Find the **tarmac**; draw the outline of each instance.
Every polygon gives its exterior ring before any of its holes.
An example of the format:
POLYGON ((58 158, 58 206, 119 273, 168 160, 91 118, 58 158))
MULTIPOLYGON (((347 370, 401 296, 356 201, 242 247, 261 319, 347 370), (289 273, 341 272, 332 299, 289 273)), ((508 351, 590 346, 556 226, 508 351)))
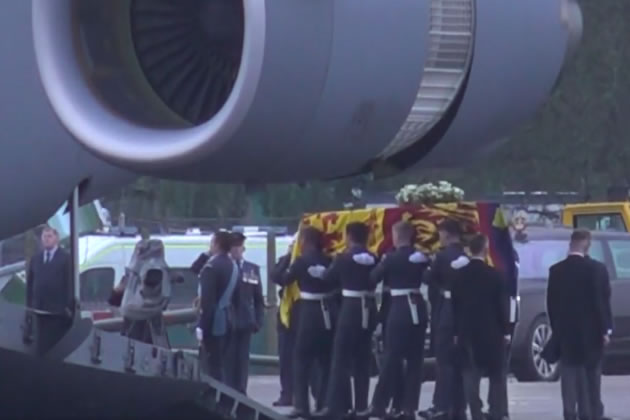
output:
MULTIPOLYGON (((510 420, 562 420, 562 409, 559 383, 520 383, 511 378, 509 385, 510 409, 510 420)), ((603 399, 606 409, 606 416, 618 420, 630 420, 630 376, 604 376, 602 384, 602 391, 603 399)), ((279 395, 279 378, 275 376, 252 376, 247 390, 250 397, 264 405, 270 407, 279 395)), ((423 409, 429 406, 434 386, 434 382, 425 382, 422 387, 420 407, 423 409)), ((486 395, 487 389, 487 384, 485 380, 482 385, 482 396, 486 395)), ((288 413, 291 409, 278 409, 277 411, 284 414, 288 413)), ((374 387, 376 380, 372 380, 372 390, 374 387)))

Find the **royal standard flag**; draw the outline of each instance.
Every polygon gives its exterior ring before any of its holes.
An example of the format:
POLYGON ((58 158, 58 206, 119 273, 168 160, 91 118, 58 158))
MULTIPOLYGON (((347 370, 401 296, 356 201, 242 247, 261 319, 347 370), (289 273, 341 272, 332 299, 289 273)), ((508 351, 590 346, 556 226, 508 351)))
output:
MULTIPOLYGON (((371 228, 367 247, 378 256, 382 255, 393 247, 391 232, 394 224, 402 220, 409 221, 416 229, 416 246, 425 253, 431 254, 436 252, 440 246, 437 228, 442 221, 449 219, 457 221, 462 228, 465 236, 481 232, 489 238, 490 248, 489 263, 504 271, 508 272, 514 268, 514 258, 510 235, 499 205, 484 203, 474 203, 465 202, 432 205, 386 208, 378 208, 307 214, 301 220, 300 229, 307 226, 315 227, 323 233, 325 251, 328 255, 333 256, 345 250, 345 226, 352 222, 363 222, 371 228)), ((291 309, 294 303, 299 297, 299 289, 295 281, 285 289, 280 306, 280 316, 283 324, 289 327, 291 309)), ((299 234, 293 252, 293 260, 300 254, 300 239, 299 234)))

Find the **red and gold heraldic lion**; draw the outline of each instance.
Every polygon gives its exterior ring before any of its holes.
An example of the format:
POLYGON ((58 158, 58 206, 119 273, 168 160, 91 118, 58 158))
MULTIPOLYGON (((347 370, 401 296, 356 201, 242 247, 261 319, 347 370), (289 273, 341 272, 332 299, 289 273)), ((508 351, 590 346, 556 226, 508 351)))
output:
MULTIPOLYGON (((443 221, 449 219, 458 221, 465 235, 484 231, 483 225, 487 225, 479 218, 488 212, 487 205, 475 203, 465 202, 407 207, 377 208, 305 214, 300 222, 300 229, 309 226, 315 227, 323 233, 325 252, 332 256, 344 251, 346 246, 345 225, 354 222, 366 223, 370 229, 368 248, 377 255, 382 255, 393 247, 392 234, 392 226, 396 223, 403 220, 410 222, 416 229, 416 247, 428 254, 435 253, 439 247, 439 238, 437 227, 443 221)), ((290 310, 293 303, 299 296, 299 290, 295 281, 285 291, 280 306, 280 317, 284 325, 288 327, 290 322, 290 310)), ((301 249, 299 233, 293 253, 293 260, 299 255, 301 249)), ((495 220, 496 215, 492 214, 495 220)))

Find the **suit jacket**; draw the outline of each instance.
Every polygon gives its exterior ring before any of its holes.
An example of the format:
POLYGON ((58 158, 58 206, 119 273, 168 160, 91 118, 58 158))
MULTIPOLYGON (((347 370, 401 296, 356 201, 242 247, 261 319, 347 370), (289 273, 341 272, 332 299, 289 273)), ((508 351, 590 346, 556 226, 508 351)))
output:
POLYGON ((606 265, 594 259, 589 258, 595 266, 596 274, 598 281, 598 285, 601 289, 601 296, 603 300, 602 304, 604 309, 606 332, 612 332, 614 325, 614 321, 611 304, 611 287, 609 274, 606 265))
POLYGON ((470 349, 475 366, 491 374, 501 372, 505 347, 504 342, 504 336, 510 334, 509 316, 508 309, 505 304, 507 293, 504 280, 499 272, 482 261, 473 258, 468 264, 458 269, 452 285, 452 302, 455 328, 459 344, 468 351, 462 353, 466 356, 463 360, 464 364, 469 363, 470 349))
POLYGON ((455 271, 450 264, 461 256, 465 255, 464 249, 461 244, 452 244, 440 250, 435 256, 435 258, 427 274, 427 283, 429 287, 429 295, 431 306, 432 325, 436 325, 436 329, 441 328, 449 330, 453 329, 453 316, 451 306, 448 301, 441 296, 442 291, 451 291, 452 283, 456 275, 455 271))
POLYGON ((603 356, 603 337, 607 330, 606 312, 597 267, 592 261, 584 257, 576 255, 572 255, 550 268, 547 295, 547 310, 553 334, 559 350, 561 361, 570 365, 584 365, 596 362, 603 356))
POLYGON ((71 258, 68 252, 59 247, 54 254, 50 262, 44 264, 44 252, 39 252, 31 259, 27 273, 26 288, 26 303, 28 307, 61 315, 65 315, 74 308, 74 288, 71 265, 71 258))
MULTIPOLYGON (((203 331, 203 338, 206 341, 212 338, 212 329, 215 312, 220 301, 230 282, 234 267, 232 259, 227 254, 219 254, 210 261, 203 269, 200 274, 201 294, 200 304, 201 308, 199 326, 203 331)), ((228 309, 228 322, 230 329, 233 325, 233 314, 237 299, 237 292, 238 288, 235 288, 230 301, 230 305, 228 309)))
POLYGON ((260 274, 260 267, 256 264, 244 260, 238 265, 240 266, 238 284, 236 291, 237 295, 237 301, 235 319, 235 325, 236 329, 245 330, 250 330, 255 333, 262 328, 264 315, 264 301, 262 291, 262 280, 260 274))

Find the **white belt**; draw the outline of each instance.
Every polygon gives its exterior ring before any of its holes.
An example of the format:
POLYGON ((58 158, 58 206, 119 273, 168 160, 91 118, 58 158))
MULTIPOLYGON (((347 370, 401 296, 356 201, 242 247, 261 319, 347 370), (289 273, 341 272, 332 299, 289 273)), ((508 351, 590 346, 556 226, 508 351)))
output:
POLYGON ((362 329, 368 329, 369 325, 369 308, 367 304, 367 298, 375 298, 375 293, 370 291, 358 291, 343 289, 342 292, 343 297, 352 298, 357 298, 361 299, 361 309, 362 329))
POLYGON ((442 290, 441 295, 446 299, 451 299, 452 295, 451 296, 451 291, 447 290, 442 290))
POLYGON ((326 330, 332 330, 332 325, 331 318, 329 309, 325 301, 328 298, 334 296, 335 293, 314 293, 304 292, 300 291, 300 299, 307 301, 319 301, 326 330))
POLYGON ((354 298, 362 298, 360 299, 375 297, 375 293, 370 291, 359 291, 343 289, 342 291, 342 295, 343 297, 354 298))
POLYGON ((392 297, 397 296, 404 296, 412 294, 421 294, 421 290, 418 288, 411 288, 407 289, 391 289, 391 293, 392 297))
POLYGON ((320 301, 332 296, 332 294, 328 293, 314 293, 300 291, 300 299, 304 300, 315 301, 320 301))
POLYGON ((420 289, 415 289, 392 289, 391 292, 392 297, 401 296, 407 296, 407 302, 409 307, 413 325, 419 325, 419 320, 418 307, 417 303, 412 300, 412 295, 421 295, 420 289))

